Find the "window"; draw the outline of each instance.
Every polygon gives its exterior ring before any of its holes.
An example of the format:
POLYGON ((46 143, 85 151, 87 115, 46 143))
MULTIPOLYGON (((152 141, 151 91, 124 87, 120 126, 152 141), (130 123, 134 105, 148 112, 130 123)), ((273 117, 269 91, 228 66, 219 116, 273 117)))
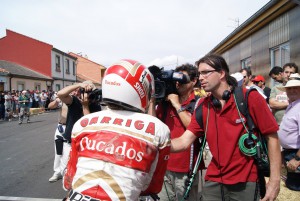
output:
MULTIPOLYGON (((285 43, 285 44, 280 45, 271 49, 270 53, 271 63, 271 68, 275 67, 273 66, 278 66, 282 67, 285 64, 290 62, 290 48, 289 43, 285 43)), ((271 81, 271 85, 269 86, 274 86, 276 84, 274 80, 272 78, 271 81)))
POLYGON ((70 74, 70 64, 69 59, 67 59, 65 60, 66 74, 70 74))
POLYGON ((17 89, 19 91, 23 91, 24 89, 24 84, 18 84, 17 89))
POLYGON ((75 62, 73 60, 73 75, 76 75, 75 62))
POLYGON ((56 84, 55 87, 55 91, 57 91, 55 92, 60 91, 61 87, 60 84, 56 84))
POLYGON ((34 83, 34 86, 35 90, 41 91, 41 83, 34 83))
POLYGON ((61 56, 57 55, 56 54, 55 59, 56 71, 59 72, 61 72, 60 63, 60 57, 61 56))
POLYGON ((288 43, 284 44, 283 44, 271 49, 271 53, 270 51, 271 57, 271 68, 275 66, 279 66, 281 67, 285 64, 289 62, 290 62, 290 47, 288 43))
POLYGON ((20 91, 26 90, 25 89, 25 83, 22 81, 17 81, 17 90, 20 91))
POLYGON ((241 60, 241 63, 242 69, 247 68, 249 68, 247 67, 251 68, 251 57, 248 57, 248 58, 241 60))

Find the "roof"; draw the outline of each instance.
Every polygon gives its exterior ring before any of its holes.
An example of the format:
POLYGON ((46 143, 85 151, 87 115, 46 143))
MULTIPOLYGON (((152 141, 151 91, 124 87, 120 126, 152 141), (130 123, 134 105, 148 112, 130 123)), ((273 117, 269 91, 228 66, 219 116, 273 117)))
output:
POLYGON ((72 59, 77 60, 77 57, 74 56, 70 54, 64 52, 56 48, 53 48, 52 50, 65 56, 72 58, 72 59))
POLYGON ((8 73, 6 74, 10 73, 6 70, 2 68, 0 68, 0 73, 8 73))
POLYGON ((292 0, 294 1, 286 0, 270 0, 269 2, 249 18, 231 33, 216 46, 208 53, 216 53, 221 54, 249 36, 257 31, 277 17, 291 9, 295 7, 299 4, 299 0, 292 0))
POLYGON ((106 69, 106 67, 101 64, 99 64, 91 60, 86 57, 82 56, 82 55, 71 52, 69 52, 69 56, 70 55, 74 57, 79 58, 83 60, 86 60, 88 62, 93 63, 100 67, 102 69, 106 69))
POLYGON ((77 74, 77 78, 78 77, 83 80, 90 80, 95 84, 101 84, 100 80, 96 80, 86 75, 81 74, 77 74))
POLYGON ((37 72, 23 66, 15 63, 13 62, 6 61, 2 60, 0 60, 0 69, 4 69, 6 71, 10 73, 8 74, 24 77, 39 79, 48 80, 52 80, 52 78, 37 72))
POLYGON ((95 84, 101 85, 101 81, 103 76, 103 74, 106 69, 105 67, 100 64, 96 63, 97 62, 92 61, 85 57, 83 57, 74 53, 70 52, 69 54, 75 57, 77 57, 77 68, 76 72, 77 76, 78 77, 83 80, 91 80, 95 84))

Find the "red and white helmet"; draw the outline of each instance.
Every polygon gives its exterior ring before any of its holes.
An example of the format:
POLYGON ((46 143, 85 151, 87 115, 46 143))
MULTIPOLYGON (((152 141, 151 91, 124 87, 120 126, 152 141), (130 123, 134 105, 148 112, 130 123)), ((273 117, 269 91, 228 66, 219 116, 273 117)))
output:
POLYGON ((114 64, 106 69, 102 83, 102 99, 104 103, 111 103, 119 105, 129 110, 140 112, 145 112, 147 107, 149 106, 150 99, 154 92, 154 79, 151 73, 145 66, 138 62, 133 60, 125 59, 114 64))

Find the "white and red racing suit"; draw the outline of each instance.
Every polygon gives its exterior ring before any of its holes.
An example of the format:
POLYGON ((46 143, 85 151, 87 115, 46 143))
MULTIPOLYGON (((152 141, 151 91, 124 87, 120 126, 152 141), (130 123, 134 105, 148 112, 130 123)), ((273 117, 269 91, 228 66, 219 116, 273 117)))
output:
POLYGON ((69 194, 69 200, 111 200, 115 201, 120 200, 129 200, 136 201, 140 195, 156 194, 160 192, 162 186, 170 151, 170 132, 168 127, 157 118, 146 114, 138 113, 134 113, 129 111, 111 110, 106 110, 99 112, 90 114, 83 117, 77 121, 73 128, 72 135, 72 146, 69 160, 63 180, 63 185, 66 190, 72 190, 69 194))

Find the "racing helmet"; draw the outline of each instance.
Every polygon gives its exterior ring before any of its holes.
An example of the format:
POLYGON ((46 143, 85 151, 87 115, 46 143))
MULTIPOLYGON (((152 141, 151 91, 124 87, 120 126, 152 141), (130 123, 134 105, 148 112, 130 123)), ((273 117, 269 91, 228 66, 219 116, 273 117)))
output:
POLYGON ((138 112, 145 112, 149 105, 151 96, 154 94, 154 78, 150 72, 145 66, 138 62, 133 60, 125 59, 119 61, 106 69, 102 82, 102 101, 109 104, 110 103, 121 106, 125 109, 138 112))

